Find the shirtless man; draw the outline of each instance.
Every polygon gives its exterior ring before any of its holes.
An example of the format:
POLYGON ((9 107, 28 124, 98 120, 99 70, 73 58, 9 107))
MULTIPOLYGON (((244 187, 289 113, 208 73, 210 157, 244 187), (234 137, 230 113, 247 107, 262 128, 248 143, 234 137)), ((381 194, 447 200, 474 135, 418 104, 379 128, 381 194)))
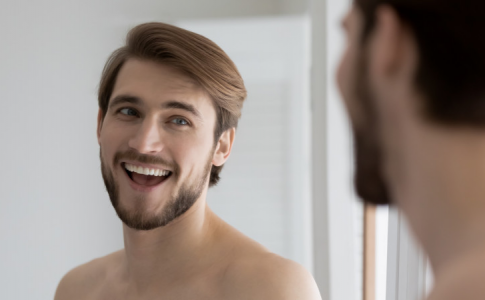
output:
POLYGON ((98 137, 103 177, 112 204, 123 223, 124 249, 77 267, 64 276, 57 289, 55 300, 98 299, 162 299, 167 300, 200 299, 253 299, 270 300, 321 299, 313 277, 299 265, 274 254, 242 234, 217 217, 206 204, 207 189, 218 182, 221 169, 230 154, 235 136, 235 130, 246 94, 244 84, 234 64, 220 48, 208 39, 194 33, 162 23, 149 23, 137 26, 128 35, 126 45, 113 53, 106 65, 101 79, 99 91, 98 137))
POLYGON ((428 300, 485 300, 485 40, 482 35, 485 28, 485 0, 356 0, 350 12, 343 22, 348 38, 348 45, 337 74, 339 84, 352 124, 355 140, 356 174, 356 189, 362 199, 375 204, 393 203, 404 212, 415 235, 429 257, 435 278, 435 285, 428 300))

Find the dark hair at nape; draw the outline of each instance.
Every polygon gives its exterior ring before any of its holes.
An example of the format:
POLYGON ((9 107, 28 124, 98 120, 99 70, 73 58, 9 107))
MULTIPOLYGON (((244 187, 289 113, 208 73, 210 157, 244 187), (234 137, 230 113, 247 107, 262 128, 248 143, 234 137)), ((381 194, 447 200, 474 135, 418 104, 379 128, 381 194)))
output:
POLYGON ((480 0, 354 0, 355 4, 362 12, 364 16, 364 26, 362 40, 364 44, 375 26, 375 11, 379 6, 388 5, 394 9, 404 23, 410 28, 417 42, 419 58, 418 65, 414 80, 417 88, 425 97, 424 113, 430 120, 447 125, 485 128, 485 40, 482 36, 485 28, 485 1, 480 0))

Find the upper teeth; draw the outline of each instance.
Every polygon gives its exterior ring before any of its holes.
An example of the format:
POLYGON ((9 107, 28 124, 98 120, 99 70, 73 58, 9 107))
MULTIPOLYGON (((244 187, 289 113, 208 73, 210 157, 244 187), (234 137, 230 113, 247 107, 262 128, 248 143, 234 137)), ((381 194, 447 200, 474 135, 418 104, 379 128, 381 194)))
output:
POLYGON ((142 167, 133 165, 126 163, 125 162, 125 167, 128 171, 137 173, 145 175, 160 176, 166 176, 171 172, 167 170, 155 169, 144 168, 142 167))

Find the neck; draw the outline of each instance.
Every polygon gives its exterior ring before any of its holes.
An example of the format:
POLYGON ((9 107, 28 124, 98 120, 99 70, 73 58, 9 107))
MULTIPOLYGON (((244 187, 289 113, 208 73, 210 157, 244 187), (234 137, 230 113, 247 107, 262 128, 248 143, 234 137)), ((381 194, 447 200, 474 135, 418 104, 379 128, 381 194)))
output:
POLYGON ((454 266, 479 255, 485 248, 485 138, 484 133, 468 129, 432 128, 428 125, 424 127, 407 128, 409 132, 403 132, 399 140, 394 140, 394 150, 388 161, 397 161, 395 165, 389 167, 390 183, 394 198, 407 217, 415 234, 428 255, 437 281, 442 273, 448 273, 454 266))
POLYGON ((209 251, 215 240, 215 232, 217 228, 217 217, 207 206, 204 194, 188 211, 168 225, 148 231, 135 230, 123 225, 124 241, 125 245, 123 265, 124 279, 138 291, 148 292, 153 287, 168 287, 179 279, 193 273, 204 261, 203 257, 209 257, 209 251))

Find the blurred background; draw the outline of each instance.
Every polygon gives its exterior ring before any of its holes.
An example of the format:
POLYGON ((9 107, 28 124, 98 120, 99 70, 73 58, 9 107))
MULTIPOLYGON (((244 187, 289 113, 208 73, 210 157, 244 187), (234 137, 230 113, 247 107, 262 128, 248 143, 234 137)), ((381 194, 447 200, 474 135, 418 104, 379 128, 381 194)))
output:
MULTIPOLYGON (((168 22, 204 35, 220 45, 236 63, 245 81, 248 92, 233 152, 223 171, 220 185, 210 190, 208 201, 213 210, 230 224, 276 253, 300 263, 314 274, 324 300, 364 299, 363 270, 364 209, 352 191, 352 143, 346 118, 334 80, 334 75, 345 40, 339 21, 350 6, 350 0, 149 0, 135 1, 91 0, 79 1, 63 0, 21 1, 3 0, 0 12, 0 91, 3 113, 0 119, 1 163, 4 170, 0 183, 0 299, 52 299, 59 280, 73 267, 123 248, 121 224, 112 208, 101 177, 98 146, 96 138, 97 89, 101 71, 110 53, 122 45, 127 31, 136 24, 151 21, 168 22)), ((374 269, 375 298, 366 300, 385 300, 388 235, 387 207, 377 211, 375 236, 373 242, 376 246, 374 269)))

